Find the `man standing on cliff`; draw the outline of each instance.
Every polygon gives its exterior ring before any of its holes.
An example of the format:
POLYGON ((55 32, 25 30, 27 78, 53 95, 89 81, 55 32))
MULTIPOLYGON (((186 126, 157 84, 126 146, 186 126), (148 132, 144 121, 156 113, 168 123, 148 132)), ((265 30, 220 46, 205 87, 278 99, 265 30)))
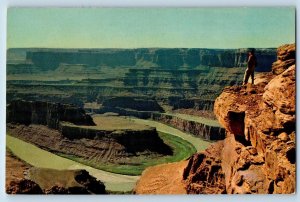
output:
POLYGON ((254 53, 254 50, 252 50, 247 54, 249 54, 247 64, 247 68, 244 75, 243 85, 246 85, 248 82, 249 77, 251 76, 252 82, 253 85, 254 83, 254 71, 257 64, 256 57, 254 53))

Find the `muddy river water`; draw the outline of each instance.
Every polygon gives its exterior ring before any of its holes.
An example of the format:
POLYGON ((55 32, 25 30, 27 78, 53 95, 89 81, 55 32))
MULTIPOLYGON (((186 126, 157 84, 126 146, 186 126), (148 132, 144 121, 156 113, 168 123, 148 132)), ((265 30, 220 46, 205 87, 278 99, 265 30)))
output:
MULTIPOLYGON (((93 168, 77 162, 58 156, 52 153, 42 149, 34 145, 13 137, 9 135, 6 136, 7 147, 17 156, 21 159, 25 161, 33 166, 37 167, 57 169, 84 169, 88 171, 91 175, 102 181, 105 185, 107 190, 116 191, 129 191, 133 189, 136 183, 140 176, 131 176, 112 173, 93 168)), ((151 126, 156 127, 158 131, 178 136, 188 141, 195 146, 198 151, 205 150, 210 143, 199 138, 197 138, 174 128, 158 122, 154 121, 129 118, 135 122, 151 126)))

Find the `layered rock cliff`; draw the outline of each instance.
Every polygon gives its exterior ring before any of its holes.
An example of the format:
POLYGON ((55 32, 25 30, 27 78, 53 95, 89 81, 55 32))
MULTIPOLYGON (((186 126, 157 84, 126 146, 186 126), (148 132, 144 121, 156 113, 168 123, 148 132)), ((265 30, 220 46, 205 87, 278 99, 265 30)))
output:
MULTIPOLYGON (((141 67, 152 67, 171 68, 175 69, 183 67, 188 67, 193 68, 199 66, 228 67, 240 67, 245 65, 247 58, 247 53, 250 49, 212 49, 194 48, 190 49, 186 48, 140 48, 138 49, 9 49, 7 54, 9 64, 15 64, 21 61, 28 61, 30 62, 44 71, 56 69, 61 64, 84 64, 90 67, 102 66, 117 67, 121 66, 126 67, 130 67, 134 66, 141 67)), ((266 71, 265 68, 269 67, 276 57, 275 53, 275 49, 257 49, 260 71, 266 71)))
MULTIPOLYGON (((102 146, 98 149, 97 154, 101 155, 109 150, 116 150, 116 156, 125 156, 129 153, 135 154, 139 152, 156 152, 161 154, 170 155, 173 153, 171 148, 163 142, 163 141, 159 136, 155 128, 149 127, 145 127, 145 129, 136 130, 132 129, 119 129, 109 130, 90 128, 77 126, 69 123, 61 122, 59 129, 62 135, 70 140, 75 140, 79 142, 83 139, 88 142, 98 143, 102 142, 102 146), (116 148, 107 148, 108 146, 110 147, 114 144, 116 148)), ((80 155, 79 150, 76 150, 76 155, 80 155)), ((92 146, 95 148, 97 146, 92 146)))
MULTIPOLYGON (((213 102, 225 86, 238 84, 241 80, 246 65, 247 53, 248 49, 196 49, 176 48, 172 49, 160 48, 128 49, 33 49, 8 49, 7 54, 7 98, 9 102, 15 99, 34 100, 42 100, 50 102, 71 103, 81 107, 87 102, 96 102, 101 103, 106 99, 117 96, 144 97, 148 100, 157 100, 161 104, 170 106, 172 109, 189 108, 212 111, 213 102)), ((259 65, 255 71, 270 71, 271 64, 276 60, 275 49, 256 49, 259 65)), ((139 99, 138 105, 144 107, 144 103, 139 99)))
POLYGON ((80 125, 95 125, 95 124, 90 116, 86 114, 82 108, 78 108, 74 106, 70 105, 66 105, 58 103, 51 103, 38 101, 34 101, 12 100, 7 106, 7 113, 6 111, 7 119, 7 123, 18 123, 27 125, 32 124, 39 124, 48 126, 50 128, 59 129, 59 121, 64 121, 69 122, 80 125))
POLYGON ((278 59, 273 65, 273 75, 267 74, 263 82, 257 83, 253 86, 249 85, 245 86, 238 86, 225 88, 223 92, 215 101, 214 111, 218 119, 227 131, 225 140, 215 144, 205 151, 191 157, 183 175, 188 193, 273 193, 294 193, 296 180, 295 173, 296 154, 295 129, 295 67, 294 63, 295 49, 295 44, 278 47, 278 59))
POLYGON ((152 119, 172 126, 180 130, 187 132, 196 136, 202 138, 209 140, 220 140, 224 139, 225 135, 225 130, 220 126, 221 125, 214 123, 218 121, 210 120, 210 122, 206 121, 202 121, 187 119, 189 118, 184 118, 179 115, 174 114, 174 115, 170 114, 158 113, 152 113, 151 117, 152 119))

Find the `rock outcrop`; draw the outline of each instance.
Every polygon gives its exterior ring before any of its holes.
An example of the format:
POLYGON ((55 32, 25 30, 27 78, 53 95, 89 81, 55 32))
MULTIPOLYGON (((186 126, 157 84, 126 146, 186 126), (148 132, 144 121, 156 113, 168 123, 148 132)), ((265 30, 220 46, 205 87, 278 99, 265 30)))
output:
POLYGON ((296 61, 296 51, 295 44, 289 44, 281 46, 277 49, 277 61, 272 64, 272 72, 277 75, 281 74, 283 72, 290 66, 294 65, 296 61))
MULTIPOLYGON (((107 142, 108 145, 110 140, 111 144, 114 143, 120 147, 127 153, 133 153, 149 151, 167 155, 172 155, 172 149, 167 145, 163 141, 159 136, 157 132, 156 128, 150 127, 143 129, 138 130, 130 129, 123 129, 107 130, 90 128, 77 126, 69 123, 61 122, 59 129, 63 137, 65 137, 71 140, 89 139, 91 143, 92 142, 103 141, 107 142)), ((102 147, 103 148, 105 144, 103 144, 102 147)))
POLYGON ((51 103, 39 101, 31 101, 15 100, 10 102, 7 106, 7 123, 18 123, 27 125, 32 124, 39 124, 48 126, 49 128, 58 129, 60 121, 64 121, 73 123, 79 125, 95 125, 92 119, 89 115, 85 114, 84 110, 71 105, 67 105, 58 103, 51 103))
POLYGON ((26 125, 35 124, 44 125, 50 128, 62 130, 62 123, 68 122, 68 123, 72 124, 90 126, 96 126, 91 116, 86 114, 82 108, 78 108, 74 106, 57 103, 52 103, 40 101, 32 101, 16 100, 12 100, 7 106, 7 123, 18 124, 22 124, 26 125))
POLYGON ((6 159, 5 167, 6 165, 5 173, 6 177, 5 181, 6 187, 6 193, 9 194, 40 194, 44 193, 40 186, 31 180, 25 178, 28 171, 32 166, 26 163, 18 158, 11 152, 7 149, 6 152, 6 156, 5 161, 6 159))
POLYGON ((43 190, 45 194, 106 194, 105 187, 103 183, 92 176, 85 170, 59 170, 43 168, 34 168, 29 169, 29 178, 36 183, 40 185, 43 190))
POLYGON ((296 156, 295 141, 295 65, 286 66, 288 60, 294 60, 295 43, 290 45, 282 46, 278 48, 278 61, 273 64, 273 76, 267 75, 268 82, 256 83, 256 86, 237 86, 225 88, 223 92, 215 101, 214 111, 219 121, 225 128, 227 132, 225 140, 220 143, 213 144, 212 147, 199 154, 195 154, 189 161, 189 163, 185 170, 184 177, 187 183, 187 193, 256 193, 260 194, 267 193, 271 194, 276 193, 294 193, 296 180, 295 169, 296 156))
POLYGON ((30 180, 26 179, 21 179, 13 181, 12 181, 6 189, 7 194, 41 194, 45 193, 43 191, 38 184, 30 180))
POLYGON ((137 184, 134 190, 134 194, 186 194, 185 184, 182 180, 183 170, 187 165, 187 161, 180 161, 182 162, 171 163, 153 166, 148 168, 144 170, 142 175, 143 177, 138 180, 137 184))
POLYGON ((187 193, 190 194, 221 194, 226 193, 226 189, 224 177, 224 172, 222 171, 221 160, 221 153, 223 145, 223 141, 219 141, 211 146, 206 150, 204 152, 195 154, 189 159, 187 167, 185 167, 183 174, 183 180, 185 181, 187 193))

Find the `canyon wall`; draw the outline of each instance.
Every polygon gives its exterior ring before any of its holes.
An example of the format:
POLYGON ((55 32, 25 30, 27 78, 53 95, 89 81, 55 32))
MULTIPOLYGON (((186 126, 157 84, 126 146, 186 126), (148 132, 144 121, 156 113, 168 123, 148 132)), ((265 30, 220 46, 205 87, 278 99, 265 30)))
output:
MULTIPOLYGON (((158 67, 165 69, 173 68, 174 69, 185 67, 193 68, 199 66, 226 67, 238 67, 245 66, 249 49, 225 49, 181 48, 140 48, 138 49, 28 49, 26 52, 26 56, 24 59, 24 50, 12 49, 8 49, 8 59, 11 64, 16 62, 15 58, 19 59, 22 58, 27 61, 31 61, 34 65, 39 67, 43 70, 53 70, 58 68, 59 64, 85 64, 90 67, 100 66, 119 67, 117 66, 158 67)), ((276 58, 275 49, 269 48, 271 49, 258 49, 256 50, 259 63, 258 67, 259 71, 267 71, 266 67, 270 67, 276 58)))
POLYGON ((60 126, 59 129, 63 137, 73 140, 87 139, 99 141, 104 140, 110 140, 111 142, 115 142, 125 148, 126 152, 132 153, 141 152, 148 150, 153 152, 157 152, 162 154, 171 155, 172 151, 170 147, 166 145, 163 141, 159 136, 156 130, 156 128, 148 127, 144 129, 138 130, 127 129, 117 130, 103 130, 95 128, 83 127, 78 126, 68 123, 64 122, 60 122, 60 126))
POLYGON ((169 97, 168 100, 168 104, 173 107, 172 108, 173 110, 180 109, 192 108, 198 110, 207 110, 212 111, 213 109, 214 104, 214 100, 204 99, 197 98, 191 99, 193 98, 187 99, 183 99, 180 97, 169 97))
MULTIPOLYGON (((250 49, 195 49, 177 48, 173 49, 157 48, 131 49, 32 49, 8 49, 7 54, 7 96, 8 102, 15 99, 34 100, 41 100, 50 102, 71 103, 81 107, 87 102, 95 102, 102 103, 107 99, 114 97, 139 97, 150 101, 155 100, 161 104, 170 106, 174 109, 189 108, 212 111, 214 101, 225 86, 241 84, 246 65, 247 53, 250 49)), ((275 49, 257 49, 256 53, 259 64, 255 71, 270 71, 271 64, 276 60, 275 49)))
POLYGON ((117 129, 105 130, 97 127, 90 116, 86 114, 83 109, 75 107, 71 105, 65 105, 57 103, 51 103, 38 101, 36 102, 30 101, 15 100, 8 104, 7 109, 7 133, 13 136, 42 147, 51 151, 67 155, 74 155, 86 159, 90 159, 97 162, 130 162, 130 156, 151 155, 151 154, 160 155, 172 155, 173 151, 160 137, 155 128, 145 126, 144 128, 133 130, 128 125, 128 129, 117 129))
POLYGON ((166 114, 158 113, 152 113, 151 119, 161 122, 174 127, 178 129, 202 138, 209 140, 220 140, 224 139, 225 135, 225 129, 220 126, 215 125, 213 124, 211 125, 206 123, 202 123, 198 121, 195 121, 184 119, 175 115, 166 114))
MULTIPOLYGON (((111 112, 116 113, 122 116, 131 116, 143 119, 151 119, 160 122, 164 123, 173 127, 191 134, 195 136, 203 138, 209 140, 220 140, 224 139, 225 135, 225 130, 218 124, 210 124, 202 122, 185 119, 174 115, 156 112, 154 111, 141 111, 129 109, 126 109, 118 107, 102 107, 98 110, 94 110, 94 112, 102 114, 107 112, 111 112)), ((216 120, 210 120, 214 122, 216 120)))
POLYGON ((7 106, 6 117, 7 115, 7 123, 18 123, 27 125, 32 124, 39 124, 48 126, 50 128, 59 129, 59 121, 65 121, 80 125, 95 125, 92 119, 89 115, 85 114, 85 112, 82 108, 78 108, 74 106, 57 103, 52 103, 37 101, 32 102, 32 101, 15 100, 10 102, 7 106))
POLYGON ((225 140, 214 144, 207 150, 191 157, 187 167, 185 168, 183 177, 186 183, 187 193, 256 193, 260 194, 267 193, 271 194, 276 193, 295 193, 296 173, 295 162, 296 164, 295 101, 296 92, 295 89, 295 44, 278 47, 278 59, 273 65, 273 74, 266 74, 263 82, 256 83, 253 87, 249 84, 245 86, 238 86, 225 88, 221 95, 215 101, 214 111, 219 121, 226 128, 226 136, 225 140), (216 151, 220 152, 211 152, 211 150, 216 151))

